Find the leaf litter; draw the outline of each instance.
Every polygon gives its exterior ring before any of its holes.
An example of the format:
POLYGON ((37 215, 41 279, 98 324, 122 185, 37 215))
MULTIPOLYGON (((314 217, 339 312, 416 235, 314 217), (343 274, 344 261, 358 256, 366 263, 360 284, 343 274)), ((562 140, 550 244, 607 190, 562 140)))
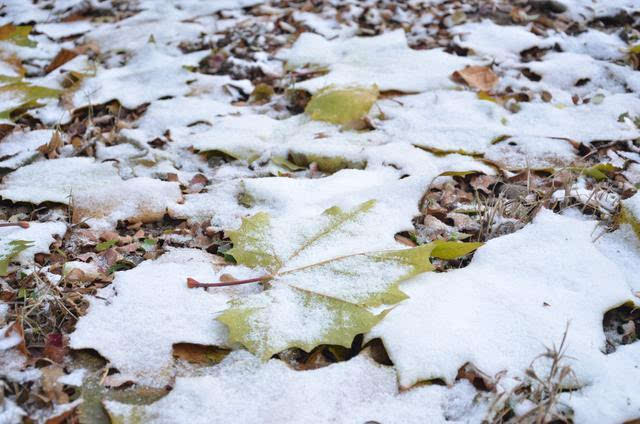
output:
POLYGON ((640 419, 640 400, 637 396, 639 219, 640 154, 637 1, 469 2, 465 1, 308 3, 237 0, 207 2, 7 0, 0 15, 0 274, 0 422, 275 422, 539 422, 614 423, 640 419))

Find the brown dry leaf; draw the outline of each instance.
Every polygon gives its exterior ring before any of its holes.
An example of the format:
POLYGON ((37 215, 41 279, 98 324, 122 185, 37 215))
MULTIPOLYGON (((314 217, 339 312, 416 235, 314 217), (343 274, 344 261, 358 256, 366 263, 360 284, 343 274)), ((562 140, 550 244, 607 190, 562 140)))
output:
POLYGON ((120 237, 118 233, 114 231, 108 230, 109 231, 104 231, 99 235, 100 239, 106 241, 115 239, 119 239, 120 237))
POLYGON ((71 417, 71 416, 74 412, 77 406, 78 405, 76 405, 62 412, 55 416, 50 417, 46 419, 45 424, 60 424, 68 422, 70 422, 66 420, 71 417))
POLYGON ((106 376, 102 380, 103 386, 111 388, 119 388, 123 386, 127 386, 132 384, 136 381, 135 377, 125 374, 118 373, 106 376))
POLYGON ((189 181, 188 193, 198 193, 203 190, 207 183, 208 183, 208 179, 202 174, 197 174, 189 181))
POLYGON ((471 66, 461 70, 456 71, 452 74, 452 78, 458 82, 462 82, 473 88, 483 91, 490 91, 498 81, 498 76, 492 71, 490 67, 484 66, 471 66))
POLYGON ((58 53, 51 62, 45 69, 45 71, 47 74, 58 68, 78 56, 78 53, 72 50, 62 48, 58 53))
POLYGON ((498 181, 497 177, 488 175, 478 174, 479 175, 471 176, 470 186, 476 190, 481 191, 487 194, 491 193, 490 186, 495 185, 498 181))
POLYGON ((380 339, 376 338, 367 343, 360 354, 366 355, 373 359, 377 363, 385 365, 392 365, 393 363, 389 357, 384 345, 380 339))
POLYGON ((59 333, 54 333, 48 335, 45 341, 45 347, 43 352, 44 356, 57 363, 62 363, 67 351, 67 347, 63 335, 59 333))
POLYGON ((331 363, 325 356, 323 353, 324 348, 320 348, 314 350, 309 356, 305 362, 300 364, 295 368, 298 370, 309 370, 318 369, 330 365, 331 363))
POLYGON ((396 241, 407 246, 411 247, 415 247, 418 245, 414 241, 409 238, 406 237, 398 234, 397 233, 394 237, 396 241))
POLYGON ((453 220, 454 226, 458 231, 465 232, 465 231, 472 232, 480 230, 478 222, 474 220, 469 216, 465 214, 453 212, 447 213, 447 217, 453 220))
POLYGON ((489 391, 494 390, 495 384, 490 377, 475 367, 473 364, 468 363, 458 370, 457 380, 464 379, 468 380, 476 389, 484 391, 489 391))
POLYGON ((73 281, 71 282, 80 281, 89 281, 91 280, 87 280, 87 275, 86 277, 85 272, 78 268, 74 268, 66 274, 65 277, 68 281, 73 281))
POLYGON ((61 366, 55 365, 50 365, 41 369, 42 375, 42 388, 47 397, 53 402, 57 404, 65 404, 69 402, 69 397, 63 390, 63 384, 58 382, 58 379, 65 374, 61 366))
POLYGON ((184 360, 191 363, 200 364, 212 364, 219 363, 230 352, 229 350, 213 346, 202 345, 189 343, 178 343, 173 345, 173 357, 184 360))
POLYGON ((26 347, 24 339, 24 332, 22 324, 18 321, 17 321, 10 325, 8 329, 5 333, 5 337, 9 337, 14 332, 18 334, 21 340, 21 342, 16 346, 21 353, 28 358, 30 356, 29 352, 26 347))
POLYGON ((58 131, 55 131, 52 136, 51 140, 47 143, 40 146, 37 150, 44 155, 46 155, 48 159, 56 159, 59 155, 58 150, 63 147, 64 143, 58 131))

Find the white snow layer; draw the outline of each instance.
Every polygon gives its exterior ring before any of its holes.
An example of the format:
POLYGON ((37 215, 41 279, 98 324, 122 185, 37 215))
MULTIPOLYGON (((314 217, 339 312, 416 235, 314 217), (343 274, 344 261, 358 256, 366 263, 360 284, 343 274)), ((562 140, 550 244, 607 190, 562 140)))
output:
POLYGON ((111 162, 98 163, 91 158, 64 158, 60 159, 40 161, 20 168, 4 177, 0 190, 0 196, 8 200, 29 202, 38 204, 47 201, 73 205, 74 218, 76 222, 82 221, 96 228, 114 227, 118 220, 151 221, 161 218, 169 206, 174 204, 182 198, 178 183, 167 182, 145 177, 141 177, 124 180, 118 175, 118 171, 111 162))
POLYGON ((578 408, 577 415, 586 419, 579 422, 620 422, 640 412, 640 397, 625 389, 638 379, 634 362, 617 358, 638 355, 639 344, 630 345, 618 356, 604 355, 605 338, 602 327, 603 316, 606 311, 634 299, 625 274, 630 271, 616 265, 608 256, 615 256, 615 252, 601 252, 592 242, 594 222, 563 217, 543 209, 531 224, 518 232, 492 240, 477 251, 469 267, 444 273, 425 273, 400 286, 411 298, 392 310, 384 320, 372 330, 368 337, 381 337, 398 372, 400 385, 408 387, 419 381, 438 378, 452 383, 459 368, 469 362, 492 377, 505 370, 514 375, 522 375, 532 362, 548 345, 559 344, 568 323, 567 352, 578 383, 584 387, 575 398, 592 400, 572 403, 574 398, 570 396, 568 402, 578 408), (623 371, 616 373, 622 393, 615 401, 616 408, 608 407, 598 394, 611 388, 612 381, 608 371, 626 367, 626 376, 623 371), (600 421, 596 417, 608 417, 600 421))
POLYGON ((439 88, 451 88, 456 85, 448 78, 452 73, 476 62, 471 59, 448 54, 440 49, 417 51, 408 47, 404 31, 399 30, 372 37, 358 37, 329 41, 319 35, 311 33, 302 33, 290 51, 283 52, 281 56, 291 66, 301 66, 307 64, 329 68, 329 74, 296 84, 296 88, 307 90, 313 92, 330 85, 346 86, 351 85, 377 85, 381 91, 394 90, 406 92, 419 92, 439 88))
POLYGON ((124 422, 130 422, 136 415, 149 423, 189 422, 194 424, 211 422, 212 417, 221 422, 250 423, 263 422, 356 423, 374 422, 406 424, 480 421, 487 405, 474 403, 475 389, 465 380, 450 388, 436 385, 423 386, 404 393, 398 392, 395 373, 392 368, 379 365, 366 357, 361 356, 317 370, 295 371, 280 361, 273 360, 263 365, 250 354, 241 351, 233 353, 218 366, 211 369, 211 375, 192 378, 178 378, 171 393, 154 404, 138 407, 111 402, 106 403, 108 410, 117 417, 129 417, 124 422))
POLYGON ((145 261, 132 270, 117 272, 113 283, 99 292, 97 297, 91 298, 88 313, 79 320, 75 330, 70 337, 70 346, 75 349, 92 348, 108 359, 115 368, 137 381, 159 386, 165 384, 171 377, 172 345, 180 342, 226 346, 227 329, 215 319, 215 312, 225 309, 229 297, 222 291, 207 291, 188 289, 185 278, 191 277, 201 281, 210 281, 217 277, 212 256, 199 250, 189 249, 175 249, 152 261, 145 261), (127 317, 123 320, 114 320, 113 317, 127 317))

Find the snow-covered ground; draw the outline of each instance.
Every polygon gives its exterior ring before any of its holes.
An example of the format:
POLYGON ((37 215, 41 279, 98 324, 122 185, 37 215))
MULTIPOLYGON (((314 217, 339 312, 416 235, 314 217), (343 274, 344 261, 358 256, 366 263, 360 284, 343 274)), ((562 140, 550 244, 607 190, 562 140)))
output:
POLYGON ((640 0, 410 0, 315 1, 211 0, 3 0, 0 11, 0 422, 161 423, 337 422, 342 423, 535 422, 618 423, 640 418, 640 193, 640 0))

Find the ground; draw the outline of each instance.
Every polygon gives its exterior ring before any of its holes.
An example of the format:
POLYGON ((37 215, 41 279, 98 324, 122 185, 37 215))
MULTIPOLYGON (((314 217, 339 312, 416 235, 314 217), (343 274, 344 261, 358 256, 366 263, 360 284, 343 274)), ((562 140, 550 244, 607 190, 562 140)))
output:
POLYGON ((0 6, 0 423, 208 423, 215 422, 462 423, 619 423, 640 421, 640 280, 640 0, 414 0, 410 1, 118 0, 4 0, 0 6))

